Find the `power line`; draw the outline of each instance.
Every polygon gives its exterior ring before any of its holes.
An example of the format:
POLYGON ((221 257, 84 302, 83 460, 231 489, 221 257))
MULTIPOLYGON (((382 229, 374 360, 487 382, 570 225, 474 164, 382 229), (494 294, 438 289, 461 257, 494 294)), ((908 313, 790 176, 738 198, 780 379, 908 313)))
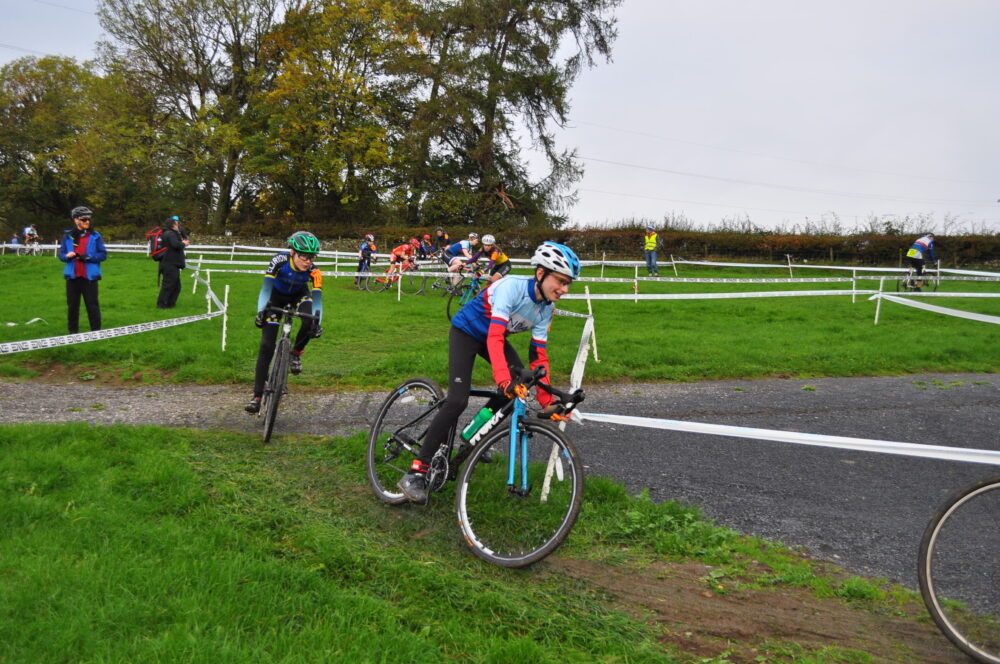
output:
POLYGON ((42 52, 13 45, 6 44, 4 43, 0 43, 0 48, 3 48, 23 52, 38 55, 45 56, 50 54, 42 52))
POLYGON ((753 210, 765 212, 771 212, 783 214, 790 214, 808 216, 810 213, 798 211, 730 205, 680 199, 676 199, 653 196, 638 194, 632 194, 595 189, 581 188, 578 191, 618 196, 630 198, 639 198, 666 202, 727 208, 737 210, 753 210))
POLYGON ((96 15, 96 12, 90 11, 68 6, 46 1, 47 0, 32 0, 36 3, 58 8, 81 13, 91 15, 96 15))
POLYGON ((612 131, 679 143, 716 150, 808 165, 842 169, 880 175, 969 184, 995 184, 990 182, 938 177, 912 174, 907 174, 876 170, 825 162, 818 162, 785 157, 707 144, 644 132, 618 128, 600 124, 577 120, 575 124, 595 127, 612 131))
POLYGON ((816 189, 730 178, 676 170, 627 163, 583 156, 578 156, 583 160, 624 167, 716 181, 808 193, 887 201, 932 204, 957 204, 976 207, 991 207, 996 204, 986 204, 969 201, 938 199, 914 199, 890 195, 877 195, 816 189))

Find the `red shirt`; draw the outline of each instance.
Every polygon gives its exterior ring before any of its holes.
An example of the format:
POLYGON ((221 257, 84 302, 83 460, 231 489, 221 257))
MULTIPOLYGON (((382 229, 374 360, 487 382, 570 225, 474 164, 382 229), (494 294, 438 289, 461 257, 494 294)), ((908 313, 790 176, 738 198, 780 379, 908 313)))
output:
POLYGON ((406 244, 400 245, 393 249, 390 256, 390 260, 397 260, 404 257, 412 257, 414 250, 413 246, 408 243, 406 244))
MULTIPOLYGON (((82 234, 74 244, 74 248, 73 250, 77 257, 84 256, 89 243, 90 235, 88 232, 82 234)), ((81 277, 86 278, 86 264, 81 260, 75 258, 74 271, 75 277, 81 277)))

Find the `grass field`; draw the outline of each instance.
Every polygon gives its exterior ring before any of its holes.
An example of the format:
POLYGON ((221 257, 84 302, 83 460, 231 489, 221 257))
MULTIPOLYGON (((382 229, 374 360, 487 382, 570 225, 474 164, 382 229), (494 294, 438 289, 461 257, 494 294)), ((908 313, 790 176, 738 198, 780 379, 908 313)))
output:
MULTIPOLYGON (((676 647, 664 638, 664 627, 625 607, 554 560, 524 571, 490 567, 467 553, 456 532, 450 484, 429 509, 392 508, 375 501, 364 483, 363 434, 347 439, 283 436, 280 444, 262 450, 256 437, 230 433, 155 428, 34 425, 2 427, 0 456, 0 662, 480 662, 485 663, 628 662, 733 662, 727 654, 705 658, 676 647)), ((559 558, 588 560, 653 581, 665 572, 655 561, 697 559, 705 570, 688 583, 707 597, 742 591, 777 595, 798 587, 864 620, 883 613, 899 620, 913 596, 858 577, 831 577, 823 568, 788 551, 701 521, 693 509, 628 496, 620 485, 589 477, 584 512, 559 558)), ((879 662, 848 644, 800 645, 793 639, 769 640, 760 635, 729 647, 754 647, 758 662, 879 662)))
MULTIPOLYGON (((901 374, 913 372, 991 372, 1000 370, 1000 353, 993 325, 932 314, 884 302, 879 325, 873 325, 876 304, 859 295, 855 304, 846 296, 670 301, 593 301, 600 363, 588 363, 586 382, 633 381, 685 381, 716 378, 795 377, 901 374)), ((27 377, 49 374, 106 382, 151 382, 250 383, 260 333, 252 324, 260 282, 258 275, 215 274, 211 283, 221 299, 224 285, 231 285, 228 350, 220 351, 221 323, 218 319, 117 339, 0 357, 0 376, 27 377)), ((436 296, 405 296, 398 303, 392 293, 372 294, 355 290, 348 278, 326 279, 324 286, 324 337, 311 343, 299 383, 325 389, 384 389, 413 374, 444 380, 447 362, 445 300, 436 296)), ((0 272, 9 285, 3 323, 21 323, 40 316, 46 323, 0 327, 0 342, 65 334, 65 300, 61 264, 53 256, 17 257, 0 257, 0 272)), ((188 276, 176 311, 156 310, 156 264, 140 255, 115 254, 104 264, 101 297, 105 328, 206 312, 203 287, 193 296, 188 276)), ((566 380, 583 329, 580 319, 557 317, 550 335, 550 354, 557 382, 566 380)), ((786 284, 643 283, 640 291, 669 293, 828 289, 845 284, 786 284)), ((681 277, 782 278, 788 271, 683 266, 681 277)), ((1000 316, 1000 299, 935 298, 933 304, 1000 316)), ((942 292, 996 292, 996 283, 944 281, 942 292)), ((591 293, 631 293, 630 283, 590 283, 591 293)), ((559 308, 585 313, 585 301, 564 301, 559 308)), ((605 276, 632 276, 631 268, 607 268, 605 276)), ((844 276, 844 272, 811 270, 803 276, 844 276)), ((477 367, 477 380, 488 381, 488 369, 477 367)), ((517 349, 526 353, 527 340, 514 339, 517 349)), ((597 276, 598 268, 588 268, 583 275, 597 276)), ((876 282, 866 281, 860 287, 876 287, 876 282)), ((572 292, 583 293, 582 283, 572 292)))

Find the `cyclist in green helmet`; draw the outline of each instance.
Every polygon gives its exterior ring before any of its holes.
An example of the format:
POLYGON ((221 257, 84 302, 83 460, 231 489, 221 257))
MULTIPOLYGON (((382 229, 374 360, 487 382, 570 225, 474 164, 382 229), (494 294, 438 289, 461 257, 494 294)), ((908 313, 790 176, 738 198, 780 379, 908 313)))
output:
MULTIPOLYGON (((288 238, 289 251, 279 253, 272 258, 265 273, 258 300, 255 324, 263 330, 257 358, 253 396, 244 409, 251 414, 259 412, 264 387, 279 330, 279 316, 268 313, 268 306, 283 307, 296 302, 298 312, 322 317, 322 276, 320 270, 314 267, 314 262, 320 250, 319 240, 311 233, 299 230, 288 238)), ((301 356, 310 339, 320 337, 322 330, 320 320, 302 319, 302 324, 294 341, 289 366, 290 373, 298 375, 302 369, 301 356)))

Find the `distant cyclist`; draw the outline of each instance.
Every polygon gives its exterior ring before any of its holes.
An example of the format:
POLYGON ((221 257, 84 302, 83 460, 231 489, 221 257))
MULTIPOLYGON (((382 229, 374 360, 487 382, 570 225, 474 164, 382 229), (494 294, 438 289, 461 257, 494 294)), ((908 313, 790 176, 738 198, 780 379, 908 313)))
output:
POLYGON ((40 238, 35 224, 31 224, 23 229, 23 238, 24 244, 29 245, 40 242, 40 238))
MULTIPOLYGON (((442 259, 448 266, 447 271, 457 275, 464 266, 475 262, 475 258, 473 258, 473 252, 479 243, 479 235, 474 232, 469 234, 468 239, 459 241, 452 244, 442 253, 442 259)), ((458 283, 458 276, 452 278, 452 284, 458 283)))
MULTIPOLYGON (((530 368, 544 367, 548 375, 549 363, 546 347, 555 304, 568 290, 580 273, 580 261, 570 247, 547 241, 537 248, 531 262, 535 269, 534 276, 512 276, 492 284, 481 294, 464 306, 452 319, 449 340, 449 367, 448 390, 444 403, 429 426, 417 457, 398 485, 408 500, 419 503, 427 502, 426 474, 432 457, 467 406, 475 358, 482 355, 491 365, 494 379, 499 389, 498 395, 486 405, 496 411, 515 394, 523 362, 507 338, 511 334, 530 331, 529 360, 530 368)), ((545 417, 561 412, 550 394, 540 389, 535 394, 545 417)), ((547 375, 542 382, 550 382, 547 375)))
POLYGON ((446 233, 442 227, 437 227, 435 230, 435 236, 433 241, 436 251, 443 253, 451 244, 450 235, 446 233))
MULTIPOLYGON (((377 248, 374 242, 374 236, 371 234, 366 234, 358 250, 359 263, 356 272, 361 273, 370 271, 372 262, 373 264, 376 258, 377 248)), ((358 285, 359 277, 354 278, 355 285, 358 285)))
POLYGON ((419 246, 419 241, 414 237, 407 242, 396 247, 390 252, 389 257, 390 265, 397 266, 397 270, 401 271, 407 267, 411 263, 415 262, 417 249, 419 246))
POLYGON ((482 258, 488 261, 484 271, 489 275, 488 279, 491 283, 497 281, 510 272, 512 268, 512 264, 508 257, 496 243, 495 237, 491 234, 484 234, 481 239, 481 249, 473 257, 474 261, 482 258))
POLYGON ((436 249, 429 234, 425 234, 419 243, 417 250, 418 257, 425 259, 432 257, 436 250, 436 249))
POLYGON ((916 240, 905 256, 906 260, 914 269, 918 278, 916 285, 915 291, 921 292, 923 283, 921 277, 923 273, 926 259, 936 261, 934 250, 935 237, 933 233, 929 233, 916 240))
MULTIPOLYGON (((314 262, 320 250, 320 243, 313 234, 305 231, 298 231, 288 238, 289 251, 279 253, 272 258, 265 272, 257 304, 256 326, 263 329, 256 365, 253 397, 244 408, 249 413, 259 412, 265 383, 280 327, 280 315, 268 312, 270 306, 283 307, 294 303, 298 312, 322 317, 322 276, 320 270, 314 267, 314 262)), ((299 374, 302 369, 301 356, 310 339, 321 337, 322 331, 320 320, 302 319, 302 323, 292 347, 289 369, 292 374, 299 374)))

